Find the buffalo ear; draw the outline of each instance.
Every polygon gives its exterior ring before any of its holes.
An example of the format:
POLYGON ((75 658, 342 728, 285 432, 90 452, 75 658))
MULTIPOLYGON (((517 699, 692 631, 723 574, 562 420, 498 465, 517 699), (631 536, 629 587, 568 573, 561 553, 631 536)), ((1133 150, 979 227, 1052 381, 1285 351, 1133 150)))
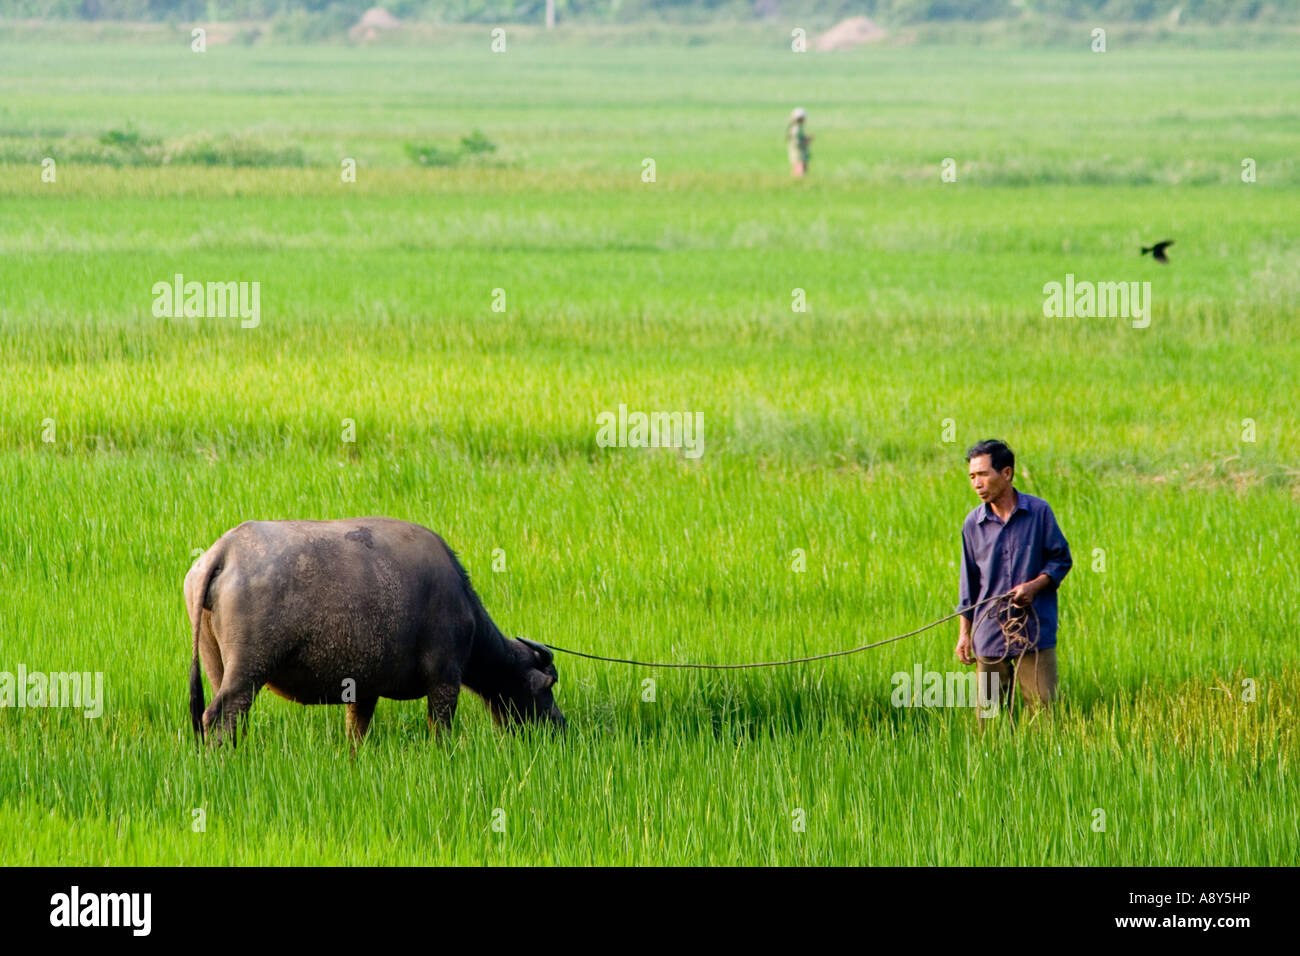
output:
POLYGON ((556 683, 555 679, 545 672, 534 670, 529 673, 527 679, 528 679, 530 691, 535 695, 539 695, 550 688, 556 683))
POLYGON ((544 669, 552 664, 553 658, 553 654, 551 650, 543 644, 519 636, 518 640, 533 651, 538 660, 539 669, 544 669))

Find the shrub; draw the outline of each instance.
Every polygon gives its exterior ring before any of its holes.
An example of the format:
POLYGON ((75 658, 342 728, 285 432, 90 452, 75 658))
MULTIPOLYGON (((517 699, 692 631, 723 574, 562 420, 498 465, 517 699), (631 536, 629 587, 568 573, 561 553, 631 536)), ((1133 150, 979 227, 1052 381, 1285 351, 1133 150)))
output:
POLYGON ((472 155, 491 153, 497 151, 497 145, 485 136, 481 131, 476 129, 472 134, 461 138, 461 146, 462 152, 472 155))
POLYGON ((457 165, 460 159, 460 154, 454 150, 444 149, 435 145, 409 143, 405 144, 405 150, 409 157, 418 165, 428 167, 449 167, 457 165))

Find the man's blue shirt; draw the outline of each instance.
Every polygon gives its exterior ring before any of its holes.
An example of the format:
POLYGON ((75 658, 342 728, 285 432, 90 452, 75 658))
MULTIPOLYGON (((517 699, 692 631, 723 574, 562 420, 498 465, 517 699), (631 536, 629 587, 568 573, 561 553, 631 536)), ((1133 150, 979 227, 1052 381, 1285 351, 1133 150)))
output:
MULTIPOLYGON (((1057 589, 1073 565, 1069 547, 1049 505, 1041 498, 1017 491, 1017 506, 1004 525, 988 503, 983 503, 968 514, 962 527, 962 555, 959 606, 964 607, 1033 580, 1040 574, 1047 574, 1054 582, 1038 594, 1033 603, 1038 625, 1036 634, 1033 615, 1029 616, 1026 634, 1033 650, 1055 647, 1057 634, 1057 589)), ((973 648, 978 657, 1001 658, 1006 655, 1006 643, 994 613, 983 615, 993 602, 963 616, 976 621, 973 631, 973 648)), ((1012 646, 1013 655, 1025 649, 1012 646)))

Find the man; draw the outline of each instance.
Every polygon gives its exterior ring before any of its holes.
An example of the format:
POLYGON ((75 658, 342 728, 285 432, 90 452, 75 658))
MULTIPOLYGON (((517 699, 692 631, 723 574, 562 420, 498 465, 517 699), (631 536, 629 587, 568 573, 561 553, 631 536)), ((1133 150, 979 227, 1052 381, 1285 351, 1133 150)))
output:
POLYGON ((1013 639, 1010 648, 999 625, 996 601, 962 614, 955 654, 963 664, 977 663, 979 687, 992 680, 983 674, 996 674, 1002 692, 1018 684, 1025 704, 1034 709, 1049 705, 1056 695, 1057 589, 1073 565, 1068 545, 1046 501, 1018 491, 1013 485, 1015 458, 1011 449, 1001 440, 986 440, 966 451, 970 483, 983 503, 968 514, 963 524, 960 602, 964 608, 991 596, 1011 591, 1009 616, 1014 626, 1023 627, 1024 644, 1013 639))
POLYGON ((810 160, 810 152, 809 145, 814 137, 807 134, 804 127, 806 112, 801 108, 797 108, 792 112, 790 122, 787 127, 786 136, 789 160, 791 165, 792 175, 797 178, 804 176, 807 171, 810 160))

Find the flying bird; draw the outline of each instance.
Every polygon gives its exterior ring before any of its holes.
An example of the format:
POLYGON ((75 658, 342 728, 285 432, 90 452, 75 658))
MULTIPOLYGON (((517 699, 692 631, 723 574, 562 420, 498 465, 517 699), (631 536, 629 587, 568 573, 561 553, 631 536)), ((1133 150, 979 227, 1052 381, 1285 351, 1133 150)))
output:
POLYGON ((1174 243, 1174 240, 1163 240, 1149 247, 1141 247, 1141 254, 1151 253, 1155 261, 1168 265, 1168 259, 1165 250, 1174 243))

